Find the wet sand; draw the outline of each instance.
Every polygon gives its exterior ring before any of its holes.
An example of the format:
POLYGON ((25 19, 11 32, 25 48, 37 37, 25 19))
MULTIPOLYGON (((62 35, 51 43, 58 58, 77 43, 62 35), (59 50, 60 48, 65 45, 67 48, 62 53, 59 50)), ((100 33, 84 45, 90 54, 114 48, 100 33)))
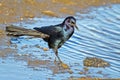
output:
MULTIPOLYGON (((76 13, 80 13, 85 14, 90 12, 91 11, 90 7, 106 6, 111 7, 111 4, 119 4, 120 2, 120 0, 90 0, 83 0, 85 1, 77 0, 58 0, 60 1, 54 0, 1 0, 0 3, 0 60, 1 70, 0 75, 2 80, 7 79, 4 77, 10 75, 11 78, 13 75, 13 79, 20 80, 26 79, 27 80, 33 80, 37 79, 41 80, 41 78, 44 80, 53 80, 57 75, 59 79, 60 77, 58 75, 64 74, 66 75, 65 79, 72 80, 102 80, 98 78, 93 78, 86 74, 89 74, 89 68, 83 67, 81 72, 78 70, 80 75, 86 75, 86 76, 81 78, 77 77, 78 74, 69 69, 64 69, 59 66, 60 65, 55 64, 53 60, 54 60, 53 56, 54 54, 50 52, 49 51, 48 47, 44 46, 34 45, 31 44, 34 42, 34 39, 30 37, 25 38, 23 41, 19 41, 20 40, 24 39, 23 38, 19 38, 17 43, 11 43, 11 37, 6 36, 5 28, 6 25, 12 24, 15 22, 19 23, 18 24, 23 21, 23 22, 28 20, 28 24, 31 19, 30 24, 32 24, 32 18, 51 17, 63 18, 64 17, 70 15, 76 15, 76 13), (16 73, 18 75, 20 75, 18 77, 14 77, 16 73), (46 76, 48 77, 46 79, 42 76, 46 76), (34 50, 31 53, 31 49, 36 49, 34 50), (47 73, 47 75, 45 75, 45 72, 44 71, 48 72, 47 73), (36 54, 38 53, 45 53, 43 54, 36 54), (52 75, 52 77, 48 75, 48 74, 52 75), (69 75, 72 77, 67 77, 69 75), (36 74, 35 78, 34 75, 34 74, 36 74), (19 42, 23 42, 23 44, 21 43, 19 42), (6 68, 8 71, 6 72, 6 68), (24 42, 25 39, 26 42, 24 42), (7 74, 3 74, 6 73, 8 73, 7 74), (67 74, 64 73, 69 73, 67 74), (27 50, 28 48, 28 52, 27 50)), ((72 64, 72 65, 76 66, 81 66, 80 64, 76 63, 72 64)), ((100 71, 96 72, 99 74, 102 74, 102 72, 100 71)), ((43 45, 48 45, 43 42, 44 43, 39 43, 43 45)), ((35 23, 34 19, 33 21, 33 25, 35 23)), ((106 74, 104 74, 102 75, 106 76, 106 74)), ((91 18, 93 17, 88 17, 91 18)), ((64 76, 62 76, 63 77, 64 79, 64 76)))
POLYGON ((83 13, 87 13, 91 10, 87 8, 92 7, 103 6, 105 5, 110 6, 110 4, 120 3, 120 0, 83 0, 85 1, 79 0, 1 0, 0 3, 0 23, 4 24, 5 23, 12 22, 16 22, 24 19, 25 18, 43 17, 45 16, 54 17, 65 17, 67 15, 75 15, 77 11, 78 12, 83 13))

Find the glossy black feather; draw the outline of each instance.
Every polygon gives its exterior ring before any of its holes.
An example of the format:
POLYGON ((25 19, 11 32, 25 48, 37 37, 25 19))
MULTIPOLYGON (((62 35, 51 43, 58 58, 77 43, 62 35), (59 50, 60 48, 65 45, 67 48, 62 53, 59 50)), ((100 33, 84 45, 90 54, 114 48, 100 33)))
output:
POLYGON ((57 47, 58 48, 60 48, 65 42, 66 41, 71 37, 74 32, 74 28, 72 26, 73 30, 73 31, 66 36, 68 37, 64 37, 64 35, 65 35, 63 31, 63 27, 66 26, 65 23, 65 22, 67 19, 71 19, 71 18, 75 20, 76 22, 76 19, 74 17, 70 16, 71 17, 67 17, 61 24, 48 26, 42 27, 38 28, 40 27, 35 27, 34 29, 43 33, 50 35, 50 37, 48 38, 44 38, 45 41, 49 43, 48 44, 49 48, 53 48, 53 49, 57 47))
POLYGON ((58 28, 61 28, 59 27, 63 28, 62 27, 60 23, 59 25, 54 25, 41 27, 35 27, 34 29, 43 33, 50 35, 52 35, 59 32, 58 28))
MULTIPOLYGON (((49 26, 41 27, 40 28, 36 27, 34 29, 43 33, 50 35, 50 38, 44 38, 45 41, 49 43, 48 44, 49 48, 54 48, 55 46, 55 44, 56 40, 60 40, 63 36, 62 31, 62 24, 58 24, 58 25, 51 26, 53 25, 49 26)), ((60 47, 59 45, 58 47, 60 47)))

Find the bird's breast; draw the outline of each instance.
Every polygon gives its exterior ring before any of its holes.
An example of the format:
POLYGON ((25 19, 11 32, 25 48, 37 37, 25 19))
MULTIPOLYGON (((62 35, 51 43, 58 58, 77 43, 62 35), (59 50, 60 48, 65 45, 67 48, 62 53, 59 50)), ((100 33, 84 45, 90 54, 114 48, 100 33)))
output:
POLYGON ((69 28, 69 29, 66 30, 65 28, 63 31, 63 35, 65 36, 63 36, 65 41, 69 39, 71 35, 74 31, 74 29, 73 28, 69 28))

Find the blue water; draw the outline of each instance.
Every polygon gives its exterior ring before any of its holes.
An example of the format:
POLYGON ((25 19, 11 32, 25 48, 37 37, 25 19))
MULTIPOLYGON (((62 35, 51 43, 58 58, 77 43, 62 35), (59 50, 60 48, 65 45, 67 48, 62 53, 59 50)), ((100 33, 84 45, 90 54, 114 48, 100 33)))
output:
MULTIPOLYGON (((115 4, 117 5, 111 5, 111 7, 105 6, 100 7, 96 8, 90 8, 91 11, 87 13, 82 14, 78 12, 75 16, 77 20, 77 24, 78 26, 80 31, 75 30, 75 32, 73 36, 59 49, 59 55, 63 62, 68 64, 73 72, 72 74, 67 73, 69 72, 65 72, 59 71, 58 73, 54 74, 53 75, 54 67, 53 69, 49 68, 54 65, 54 60, 55 56, 52 50, 47 51, 43 51, 42 49, 43 48, 48 48, 47 43, 42 40, 43 39, 37 38, 32 38, 27 36, 23 36, 18 38, 11 38, 11 43, 10 48, 15 49, 17 50, 16 54, 22 56, 22 59, 21 57, 19 58, 15 56, 10 56, 9 55, 7 59, 4 59, 0 58, 1 62, 0 63, 0 78, 3 80, 26 80, 24 79, 31 80, 48 80, 48 79, 52 80, 56 80, 67 79, 71 77, 88 77, 109 78, 120 78, 120 27, 120 4, 115 4), (83 71, 84 66, 83 64, 83 60, 87 57, 95 57, 100 58, 110 63, 110 67, 103 68, 99 68, 89 67, 89 69, 87 73, 83 74, 79 74, 79 72, 83 71), (32 59, 43 60, 50 60, 50 64, 49 65, 39 66, 35 66, 35 65, 31 67, 27 62, 26 57, 21 55, 32 55, 32 59), (6 75, 3 74, 5 74, 9 75, 10 79, 9 77, 8 79, 6 75), (35 46, 39 46, 42 47, 42 48, 38 48, 35 46)), ((35 18, 31 20, 18 22, 19 23, 11 23, 19 26, 21 25, 25 27, 26 28, 32 29, 34 27, 41 26, 45 26, 54 24, 58 24, 64 20, 64 18, 52 18, 45 17, 41 18, 35 18)), ((27 58, 31 60, 31 56, 27 58)))

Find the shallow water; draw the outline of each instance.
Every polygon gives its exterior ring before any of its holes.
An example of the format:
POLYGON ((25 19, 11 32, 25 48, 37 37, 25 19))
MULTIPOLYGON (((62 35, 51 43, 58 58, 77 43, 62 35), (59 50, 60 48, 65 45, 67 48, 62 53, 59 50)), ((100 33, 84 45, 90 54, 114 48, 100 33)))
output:
MULTIPOLYGON (((68 64, 73 72, 71 75, 67 70, 59 70, 58 66, 54 64, 54 60, 55 56, 52 50, 44 51, 43 48, 48 48, 47 43, 42 40, 43 39, 25 36, 19 37, 11 37, 10 40, 10 44, 6 46, 0 46, 1 50, 0 54, 3 53, 7 53, 0 56, 0 78, 3 80, 11 80, 9 79, 16 80, 45 80, 55 80, 68 79, 71 77, 88 77, 109 78, 120 78, 120 63, 119 65, 120 59, 120 4, 115 4, 117 5, 111 5, 111 7, 104 6, 96 8, 91 8, 91 12, 84 14, 78 13, 77 12, 75 16, 77 20, 77 24, 79 28, 80 32, 76 30, 74 34, 59 50, 59 55, 63 62, 68 64), (102 68, 97 68, 89 67, 87 72, 84 70, 85 66, 83 64, 83 60, 87 57, 97 57, 103 59, 108 62, 110 63, 110 67, 102 68), (5 52, 6 48, 8 52, 5 52), (81 74, 80 73, 80 72, 85 72, 81 74), (9 78, 7 77, 9 74, 9 78)), ((34 27, 39 26, 43 26, 48 25, 57 24, 63 21, 63 18, 52 18, 45 17, 41 18, 34 18, 27 21, 23 21, 16 23, 11 23, 19 26, 21 25, 25 27, 25 28, 29 28, 31 29, 34 27)))

